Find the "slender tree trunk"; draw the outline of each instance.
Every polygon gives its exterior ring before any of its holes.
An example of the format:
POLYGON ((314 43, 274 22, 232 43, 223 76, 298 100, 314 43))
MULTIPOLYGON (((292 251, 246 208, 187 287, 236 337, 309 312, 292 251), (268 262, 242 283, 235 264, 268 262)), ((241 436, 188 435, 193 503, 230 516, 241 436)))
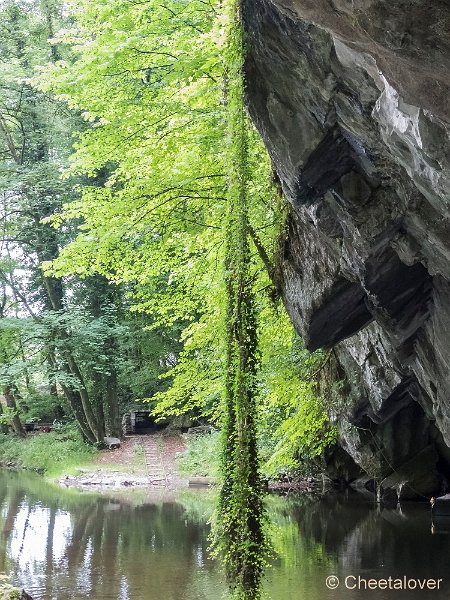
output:
POLYGON ((16 434, 25 437, 26 433, 18 414, 18 409, 16 401, 11 386, 4 386, 3 390, 3 394, 7 407, 13 410, 13 416, 11 420, 11 424, 16 434))
POLYGON ((61 384, 62 388, 80 428, 84 438, 91 443, 94 444, 98 441, 97 437, 87 423, 85 414, 83 410, 80 396, 78 392, 72 390, 65 385, 61 384))
MULTIPOLYGON (((25 380, 26 388, 29 394, 31 394, 33 390, 32 390, 30 378, 29 373, 27 368, 24 368, 24 376, 25 380)), ((26 364, 26 359, 24 350, 21 337, 20 336, 18 342, 22 360, 23 360, 24 364, 26 364)))
MULTIPOLYGON (((61 382, 61 386, 65 397, 69 404, 78 423, 84 438, 91 443, 94 444, 98 441, 96 436, 88 424, 86 418, 83 408, 81 398, 78 392, 74 391, 65 384, 61 382)), ((53 353, 49 353, 48 358, 53 369, 56 370, 56 360, 53 353)), ((69 367, 64 363, 60 369, 69 376, 71 373, 69 367)))
MULTIPOLYGON (((70 352, 70 351, 64 353, 64 355, 72 375, 80 382, 79 395, 86 421, 97 441, 102 441, 104 436, 102 436, 102 424, 98 422, 85 385, 83 377, 75 360, 70 352)), ((65 339, 69 339, 66 332, 61 332, 61 334, 65 339)))
POLYGON ((226 224, 226 249, 225 272, 227 303, 226 326, 227 352, 226 356, 225 405, 222 471, 223 481, 219 502, 221 544, 228 581, 231 590, 239 599, 252 600, 259 598, 265 553, 264 513, 262 498, 263 493, 259 471, 255 424, 256 406, 257 336, 252 281, 250 274, 251 256, 249 247, 250 229, 248 214, 248 118, 246 114, 243 65, 245 53, 240 0, 226 0, 227 24, 224 58, 227 78, 226 91, 228 146, 227 152, 228 164, 228 216, 226 224))
MULTIPOLYGON (((0 429, 0 433, 4 433, 4 434, 8 433, 8 426, 0 420, 0 429)), ((0 419, 4 413, 3 410, 1 402, 0 405, 0 419)))
POLYGON ((110 433, 114 437, 121 438, 121 428, 118 390, 117 371, 114 363, 117 352, 117 346, 116 341, 113 337, 109 337, 106 343, 106 351, 110 357, 109 374, 105 376, 106 400, 108 411, 108 417, 110 433))
POLYGON ((54 377, 54 373, 56 365, 56 359, 54 353, 54 348, 47 351, 47 371, 48 383, 50 395, 57 399, 59 398, 57 386, 54 377))
POLYGON ((117 384, 117 376, 115 372, 113 372, 106 378, 106 398, 108 406, 109 420, 110 431, 112 436, 120 438, 121 434, 120 413, 119 408, 117 384))
MULTIPOLYGON (((102 441, 104 436, 102 434, 104 428, 103 424, 98 422, 93 409, 80 369, 69 348, 67 348, 61 353, 69 371, 72 375, 79 383, 79 393, 70 395, 68 399, 74 411, 81 428, 88 440, 95 442, 102 441), (75 406, 81 400, 81 406, 75 406)), ((51 277, 44 277, 44 283, 51 309, 55 311, 62 311, 64 308, 62 297, 63 292, 61 283, 58 279, 51 277)), ((69 335, 64 328, 59 328, 55 333, 58 338, 64 342, 69 342, 69 335)), ((44 259, 48 260, 48 257, 40 257, 40 261, 44 259)), ((62 390, 69 390, 66 385, 62 390)))
POLYGON ((104 376, 95 370, 92 375, 93 383, 93 389, 91 393, 91 397, 94 405, 98 430, 99 441, 102 441, 105 436, 105 425, 104 402, 104 396, 105 392, 104 387, 104 376))

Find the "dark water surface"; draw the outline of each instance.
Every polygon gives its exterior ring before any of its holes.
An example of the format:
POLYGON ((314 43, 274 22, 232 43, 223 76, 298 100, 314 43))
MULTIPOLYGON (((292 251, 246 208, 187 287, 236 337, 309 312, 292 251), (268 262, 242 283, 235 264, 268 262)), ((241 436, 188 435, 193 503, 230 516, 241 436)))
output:
MULTIPOLYGON (((226 597, 226 590, 218 564, 208 557, 208 521, 215 503, 211 493, 199 491, 163 492, 142 492, 104 496, 56 488, 31 475, 0 472, 0 572, 11 573, 14 582, 26 588, 36 600, 61 600, 89 598, 95 600, 217 600, 226 597)), ((406 504, 398 510, 382 510, 356 496, 332 496, 319 501, 309 497, 269 497, 268 508, 274 524, 273 541, 279 556, 267 574, 266 593, 274 600, 371 599, 375 600, 450 599, 450 535, 441 529, 432 534, 429 507, 425 504, 406 504), (418 587, 426 578, 441 579, 439 589, 364 589, 364 581, 357 590, 357 577, 386 581, 386 586, 395 586, 395 580, 415 579, 418 587), (335 591, 327 588, 326 579, 335 574, 341 582, 335 591)))

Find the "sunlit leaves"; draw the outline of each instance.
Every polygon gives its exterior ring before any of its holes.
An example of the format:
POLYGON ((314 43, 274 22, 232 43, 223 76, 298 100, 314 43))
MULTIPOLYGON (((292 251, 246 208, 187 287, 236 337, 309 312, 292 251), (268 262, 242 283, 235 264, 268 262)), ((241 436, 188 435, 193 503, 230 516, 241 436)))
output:
MULTIPOLYGON (((80 199, 65 206, 62 212, 51 220, 55 226, 64 226, 65 221, 79 223, 78 236, 47 269, 58 275, 73 273, 85 277, 98 272, 133 291, 133 310, 152 315, 152 327, 182 325, 184 348, 179 361, 168 373, 169 389, 156 395, 156 414, 177 414, 191 410, 216 417, 223 383, 223 313, 226 300, 222 267, 225 249, 225 217, 228 204, 229 169, 226 163, 226 90, 222 57, 224 50, 224 20, 219 4, 196 0, 132 2, 124 0, 83 0, 69 3, 68 10, 74 18, 72 27, 56 34, 55 39, 65 49, 65 59, 43 67, 34 85, 55 94, 81 113, 88 125, 77 139, 71 165, 64 177, 82 176, 96 179, 95 185, 81 185, 80 199)), ((320 361, 303 350, 299 358, 291 326, 282 311, 271 313, 267 292, 272 286, 255 247, 251 244, 248 267, 256 299, 255 310, 259 313, 262 362, 260 393, 263 408, 261 424, 276 423, 269 446, 278 458, 270 464, 273 472, 296 460, 299 453, 310 455, 320 451, 325 444, 314 446, 315 435, 326 441, 326 411, 317 399, 315 382, 304 374, 306 364, 320 361), (276 446, 289 438, 291 443, 276 446)), ((270 182, 270 162, 255 132, 248 129, 248 211, 250 223, 270 258, 276 251, 284 213, 270 182)), ((239 66, 243 56, 229 54, 227 62, 239 66)))

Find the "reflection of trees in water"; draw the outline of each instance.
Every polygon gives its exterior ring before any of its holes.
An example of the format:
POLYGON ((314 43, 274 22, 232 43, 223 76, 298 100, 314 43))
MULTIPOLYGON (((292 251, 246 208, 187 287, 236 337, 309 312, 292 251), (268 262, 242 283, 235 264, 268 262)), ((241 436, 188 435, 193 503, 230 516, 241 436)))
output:
MULTIPOLYGON (((69 581, 77 582, 79 597, 87 594, 91 597, 118 597, 121 589, 127 592, 122 597, 149 597, 182 600, 185 596, 187 587, 196 585, 194 579, 200 563, 204 572, 211 574, 212 564, 207 557, 207 531, 187 519, 182 505, 174 503, 146 504, 136 507, 91 494, 82 494, 53 488, 38 480, 27 481, 24 477, 0 474, 0 501, 2 508, 2 537, 0 541, 0 570, 8 570, 13 564, 6 565, 6 552, 14 562, 19 558, 11 553, 11 535, 22 535, 23 545, 27 529, 39 529, 40 540, 36 540, 35 557, 31 559, 35 561, 41 575, 45 577, 45 596, 50 597, 67 586, 69 581), (70 513, 70 534, 64 539, 64 529, 60 519, 70 513), (30 524, 19 533, 18 516, 21 510, 26 512, 25 521, 30 524), (38 520, 45 505, 46 511, 45 534, 38 520), (34 558, 39 554, 38 543, 42 548, 43 560, 34 558), (63 556, 57 557, 55 552, 64 545, 63 556)), ((16 564, 16 575, 32 590, 35 583, 16 564)), ((19 521, 22 527, 23 515, 19 521)))
POLYGON ((0 543, 0 572, 7 572, 6 557, 6 544, 14 528, 16 518, 25 496, 25 491, 13 488, 9 488, 5 485, 0 485, 0 489, 2 489, 2 493, 0 495, 0 504, 2 507, 1 515, 2 515, 0 527, 1 528, 0 543))
MULTIPOLYGON (((54 488, 37 477, 0 474, 0 571, 15 570, 17 581, 30 590, 39 588, 36 598, 120 598, 159 600, 209 600, 220 596, 225 588, 212 562, 207 559, 208 531, 204 524, 215 501, 200 494, 186 492, 181 495, 182 503, 164 502, 136 506, 92 494, 54 488)), ((407 574, 414 570, 413 576, 446 577, 450 552, 450 536, 433 536, 429 533, 430 521, 428 509, 404 504, 403 512, 378 509, 375 505, 341 497, 316 498, 304 496, 286 498, 268 497, 268 512, 275 523, 273 539, 279 555, 268 575, 267 591, 275 599, 291 598, 294 593, 312 600, 324 600, 323 583, 327 575, 341 569, 349 573, 364 573, 383 564, 383 575, 407 574)))

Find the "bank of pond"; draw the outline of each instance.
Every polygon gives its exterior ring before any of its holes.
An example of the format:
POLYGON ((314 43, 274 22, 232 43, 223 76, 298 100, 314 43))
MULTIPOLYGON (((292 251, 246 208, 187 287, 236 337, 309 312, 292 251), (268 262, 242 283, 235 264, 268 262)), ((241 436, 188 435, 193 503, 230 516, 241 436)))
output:
MULTIPOLYGON (((25 588, 35 600, 89 599, 94 600, 214 600, 227 597, 227 588, 218 562, 210 557, 210 523, 215 503, 214 490, 137 490, 104 495, 59 488, 30 473, 0 472, 0 573, 10 574, 12 583, 25 588)), ((444 528, 432 530, 429 505, 422 503, 409 503, 394 509, 384 509, 354 493, 321 496, 311 495, 267 496, 267 509, 272 522, 273 558, 266 574, 264 590, 273 600, 361 598, 368 593, 363 581, 387 581, 387 586, 370 590, 370 596, 378 600, 405 597, 405 589, 392 588, 393 581, 409 582, 407 598, 449 598, 450 582, 448 567, 450 555, 450 537, 444 528), (442 579, 438 588, 420 588, 420 580, 442 579)))

